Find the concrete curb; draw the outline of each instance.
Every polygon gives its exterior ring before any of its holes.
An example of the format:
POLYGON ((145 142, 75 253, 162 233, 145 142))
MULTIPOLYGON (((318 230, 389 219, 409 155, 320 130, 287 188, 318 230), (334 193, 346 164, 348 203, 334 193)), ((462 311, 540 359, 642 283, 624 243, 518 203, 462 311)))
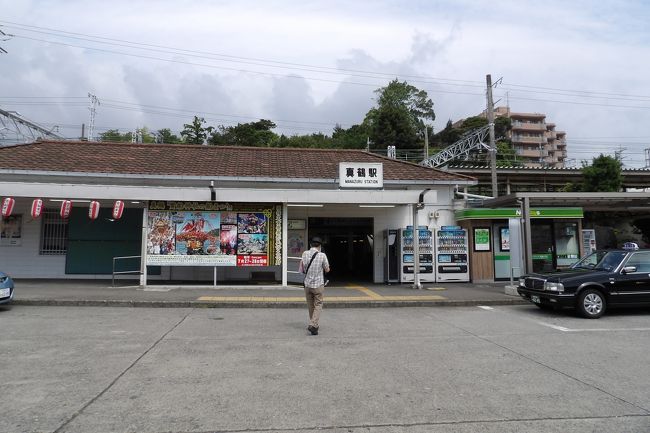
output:
MULTIPOLYGON (((15 299, 10 305, 33 306, 75 306, 98 307, 164 308, 305 308, 305 302, 233 301, 221 301, 217 302, 205 301, 145 301, 123 300, 67 300, 45 299, 15 299)), ((421 300, 407 301, 390 301, 375 300, 369 301, 351 301, 347 302, 333 301, 324 303, 324 308, 384 308, 407 307, 454 307, 483 305, 487 306, 510 305, 524 305, 530 303, 522 299, 502 300, 439 300, 425 301, 421 300)))

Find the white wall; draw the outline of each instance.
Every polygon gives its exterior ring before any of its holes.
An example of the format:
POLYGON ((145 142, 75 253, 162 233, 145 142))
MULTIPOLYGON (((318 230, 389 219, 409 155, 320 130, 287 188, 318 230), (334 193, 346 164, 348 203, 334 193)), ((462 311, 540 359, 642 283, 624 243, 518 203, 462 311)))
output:
MULTIPOLYGON (((31 278, 110 279, 111 275, 65 275, 65 255, 39 255, 41 220, 32 220, 30 215, 31 199, 16 199, 14 214, 22 214, 22 242, 20 246, 0 246, 0 269, 16 278, 31 278)), ((383 231, 390 228, 400 228, 412 224, 412 205, 399 204, 392 208, 361 208, 356 204, 326 204, 323 208, 300 207, 288 207, 288 219, 299 219, 311 217, 366 217, 374 219, 374 282, 379 283, 383 282, 383 262, 384 254, 383 231)), ((425 207, 418 214, 418 225, 425 225, 432 229, 438 228, 443 225, 453 225, 455 220, 452 206, 453 186, 441 186, 424 196, 425 207)), ((211 281, 213 276, 213 267, 169 268, 163 267, 161 276, 149 276, 149 280, 164 279, 189 280, 198 279, 211 281)), ((251 271, 276 271, 276 280, 281 280, 281 267, 261 268, 249 268, 219 267, 218 272, 218 280, 227 280, 247 279, 251 271)), ((403 191, 402 203, 406 196, 416 202, 420 190, 403 191)), ((390 195, 395 197, 395 191, 391 191, 390 195)))
MULTIPOLYGON (((374 229, 374 245, 373 258, 374 264, 373 279, 375 283, 382 283, 384 279, 383 259, 386 253, 383 237, 383 231, 389 229, 404 228, 408 225, 412 225, 413 221, 412 206, 408 205, 399 205, 393 208, 361 208, 357 205, 325 205, 321 207, 288 207, 288 219, 306 219, 310 217, 339 217, 360 218, 364 217, 373 218, 374 229)), ((437 194, 432 194, 436 202, 427 202, 427 194, 424 198, 425 207, 418 212, 418 225, 424 225, 432 229, 436 229, 443 225, 450 225, 455 224, 455 218, 452 206, 453 187, 436 188, 437 194), (438 217, 429 217, 433 214, 438 217)))
POLYGON ((0 269, 14 278, 50 278, 65 277, 65 255, 39 255, 40 241, 41 219, 33 220, 30 214, 32 200, 16 199, 16 204, 12 215, 22 215, 22 234, 21 245, 11 246, 0 245, 0 269))

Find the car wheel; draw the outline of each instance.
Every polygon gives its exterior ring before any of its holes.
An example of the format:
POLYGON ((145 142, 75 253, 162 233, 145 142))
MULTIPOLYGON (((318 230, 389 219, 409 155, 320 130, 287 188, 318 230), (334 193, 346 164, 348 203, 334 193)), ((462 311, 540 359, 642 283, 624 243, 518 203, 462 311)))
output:
POLYGON ((606 302, 604 297, 600 291, 593 289, 586 289, 580 293, 578 300, 577 308, 580 314, 585 318, 594 319, 601 317, 604 313, 606 309, 606 302))

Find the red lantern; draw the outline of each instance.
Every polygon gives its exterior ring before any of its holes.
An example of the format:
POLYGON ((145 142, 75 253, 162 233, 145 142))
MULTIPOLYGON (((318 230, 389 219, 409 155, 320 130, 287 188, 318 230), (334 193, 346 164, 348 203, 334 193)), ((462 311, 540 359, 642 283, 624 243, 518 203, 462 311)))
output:
POLYGON ((98 217, 100 208, 100 203, 97 201, 91 201, 89 207, 89 211, 88 215, 91 220, 94 220, 98 217))
POLYGON ((15 203, 15 199, 14 199, 10 197, 7 197, 3 200, 2 205, 2 209, 1 211, 2 217, 7 217, 11 215, 13 211, 15 203))
POLYGON ((31 215, 33 219, 36 219, 40 217, 43 209, 43 200, 39 198, 35 199, 34 198, 31 208, 31 215))
POLYGON ((72 202, 69 200, 63 200, 61 204, 60 213, 61 218, 66 219, 68 218, 71 212, 72 206, 72 202))
POLYGON ((116 220, 121 218, 124 208, 124 202, 120 200, 116 200, 114 204, 112 212, 112 218, 116 220))

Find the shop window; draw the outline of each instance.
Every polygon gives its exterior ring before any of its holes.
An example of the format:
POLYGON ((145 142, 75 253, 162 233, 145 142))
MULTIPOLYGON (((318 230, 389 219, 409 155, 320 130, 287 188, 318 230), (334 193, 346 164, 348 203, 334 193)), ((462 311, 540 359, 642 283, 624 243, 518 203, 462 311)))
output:
POLYGON ((64 255, 67 251, 68 227, 68 220, 61 217, 57 209, 48 209, 43 212, 42 219, 39 255, 64 255))

